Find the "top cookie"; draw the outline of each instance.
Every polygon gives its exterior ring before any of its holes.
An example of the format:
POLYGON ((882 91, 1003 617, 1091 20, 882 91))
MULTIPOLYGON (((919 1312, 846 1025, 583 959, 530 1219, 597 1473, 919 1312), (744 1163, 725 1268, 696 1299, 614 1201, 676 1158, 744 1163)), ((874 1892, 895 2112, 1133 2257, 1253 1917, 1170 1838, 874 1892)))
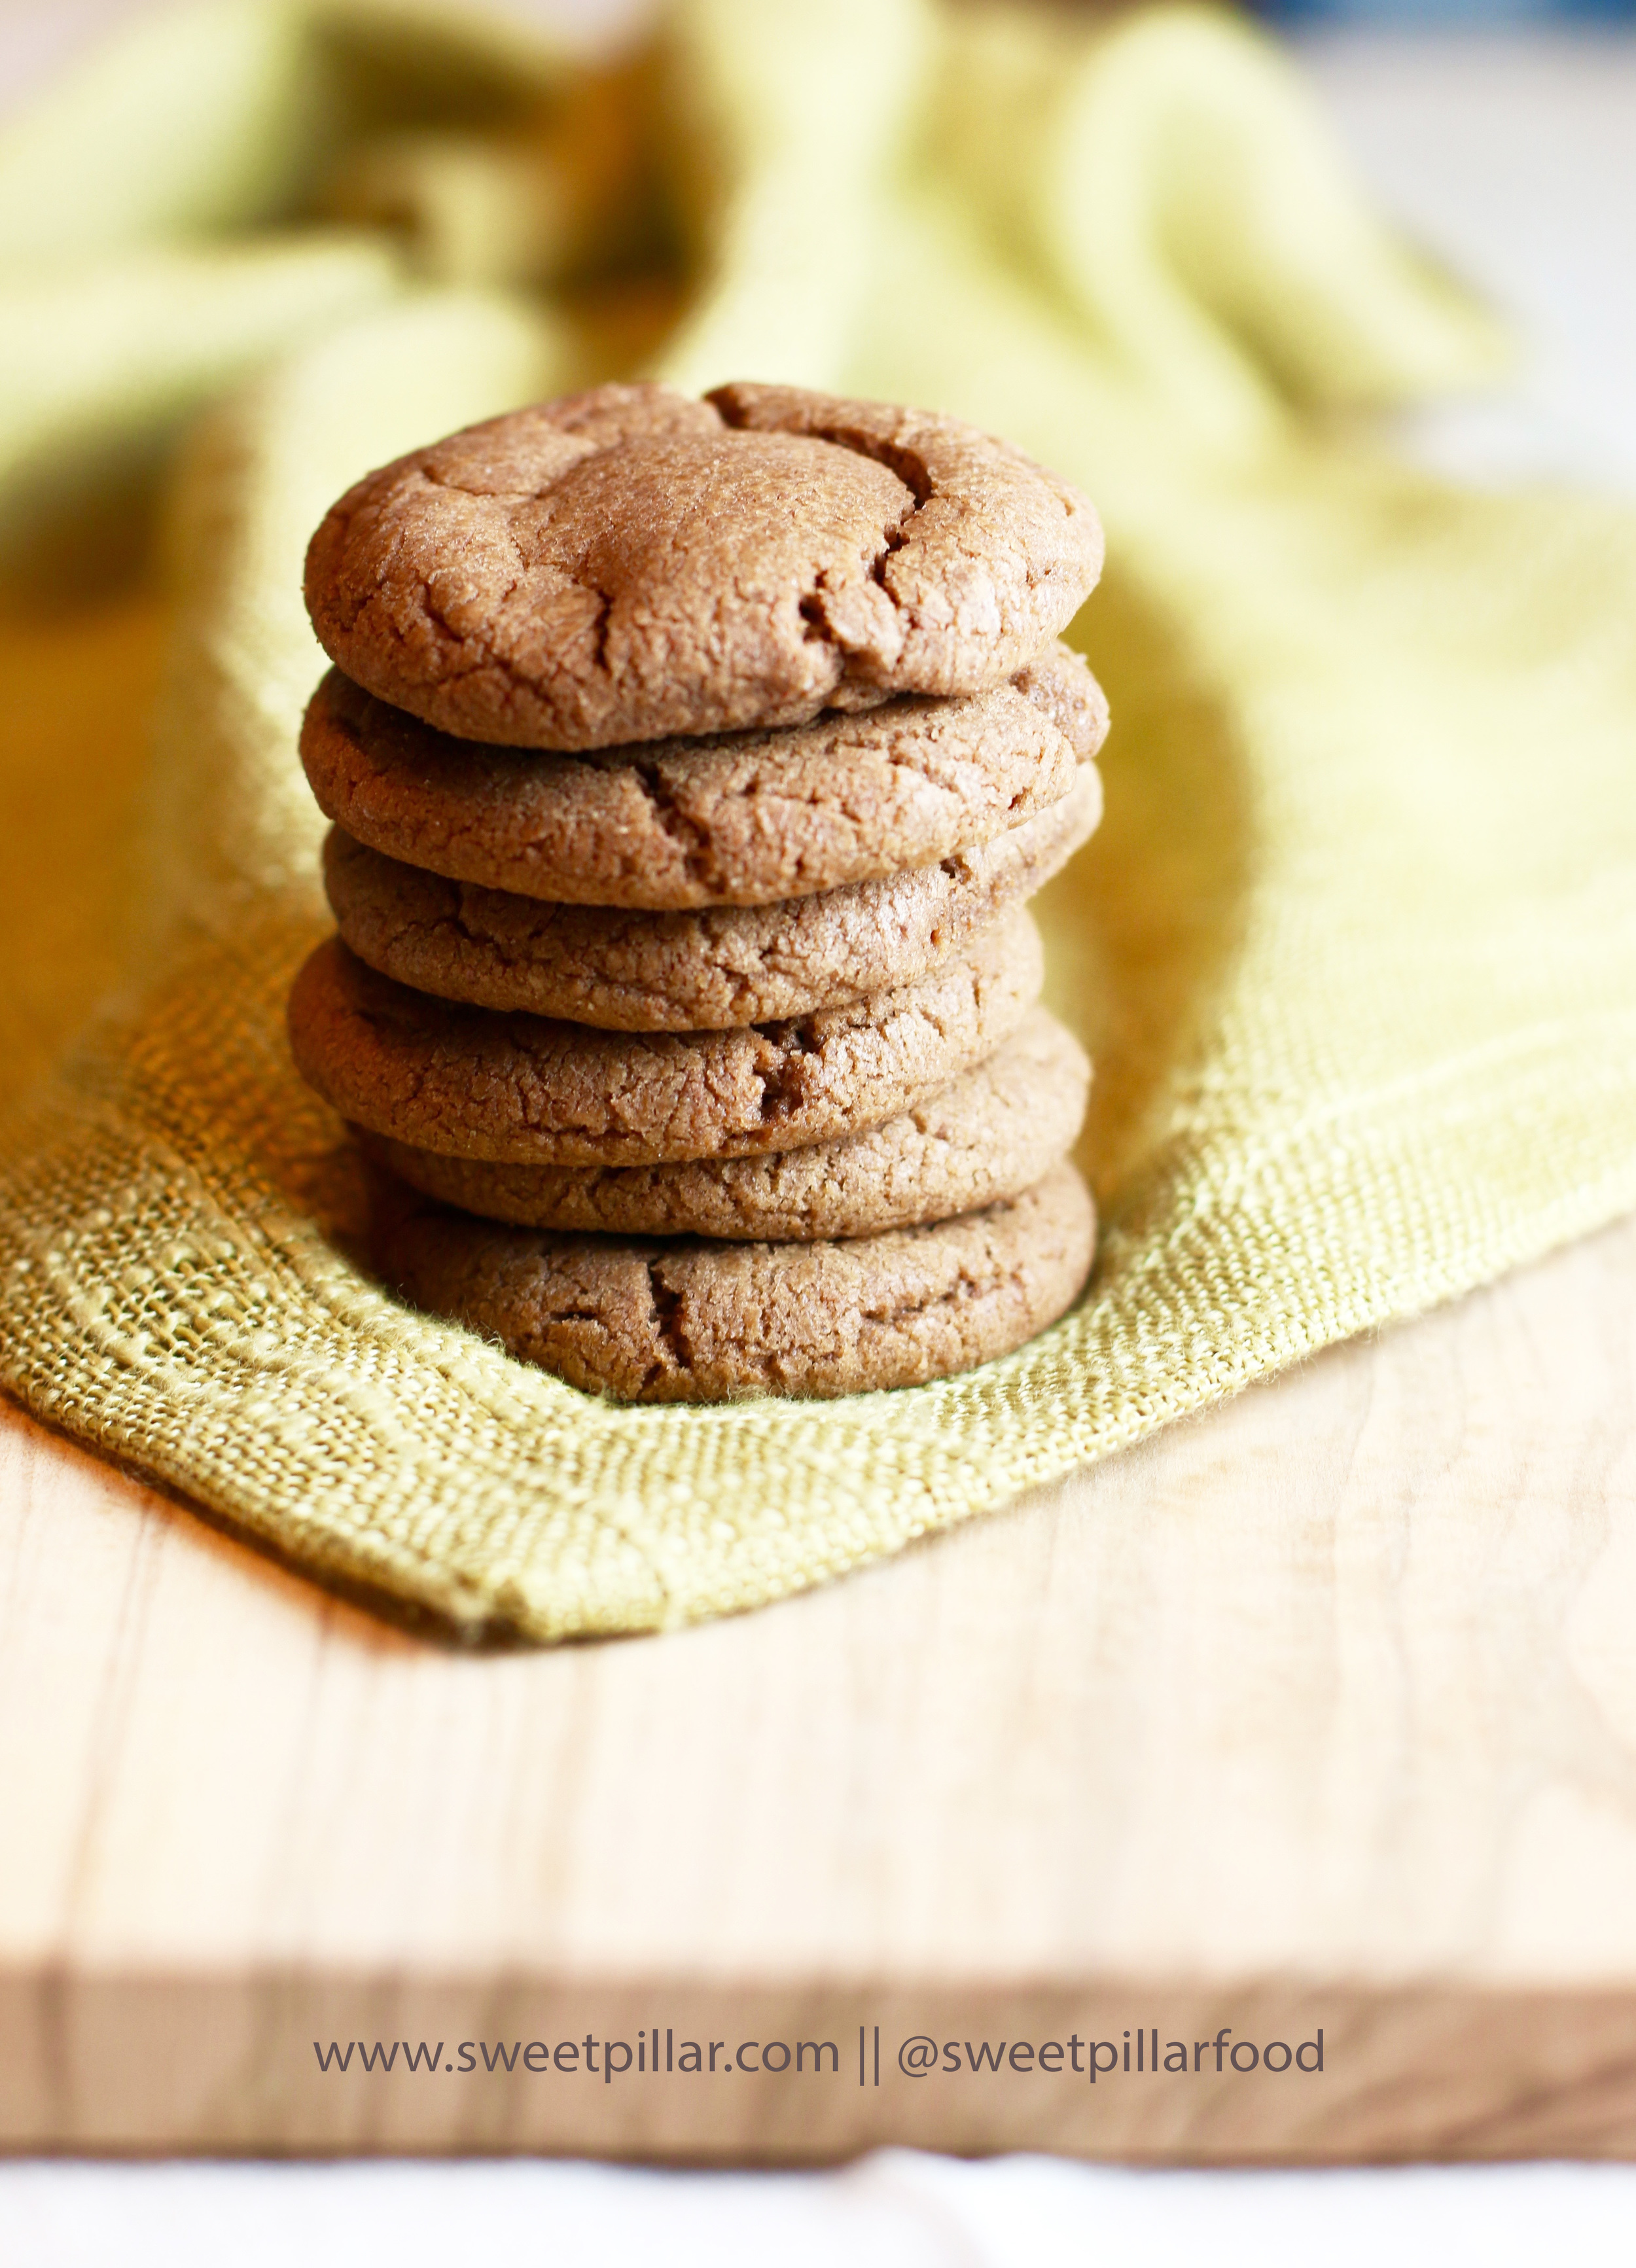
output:
POLYGON ((306 600, 321 644, 350 678, 384 700, 464 739, 565 750, 808 722, 826 708, 867 709, 900 692, 965 695, 1010 678, 1068 624, 1101 571, 1102 531, 1087 498, 1006 445, 950 417, 777 387, 727 385, 698 401, 660 385, 616 383, 479 424, 380 468, 348 490, 321 522, 306 555, 306 600))

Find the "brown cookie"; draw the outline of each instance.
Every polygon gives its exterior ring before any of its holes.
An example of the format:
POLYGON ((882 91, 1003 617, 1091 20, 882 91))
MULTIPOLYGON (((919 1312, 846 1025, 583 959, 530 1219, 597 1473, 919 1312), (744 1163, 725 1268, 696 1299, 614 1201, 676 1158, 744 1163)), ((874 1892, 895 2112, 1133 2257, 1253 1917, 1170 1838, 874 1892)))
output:
POLYGON ((513 1225, 630 1235, 696 1234, 727 1240, 809 1240, 866 1235, 976 1211, 1028 1189, 1072 1147, 1080 1127, 1089 1086, 1090 1064, 1077 1040, 1044 1011, 1036 1008, 1013 1038, 944 1090, 873 1130, 843 1139, 765 1156, 608 1169, 507 1165, 441 1155, 362 1133, 368 1153, 421 1193, 470 1212, 513 1225))
POLYGON ((336 938, 320 946, 298 973, 290 998, 289 1030, 297 1066, 309 1083, 348 1119, 416 1147, 512 1163, 625 1166, 788 1149, 862 1130, 894 1116, 948 1084, 1012 1035, 1038 996, 1043 975, 1039 938, 1026 912, 1016 912, 977 938, 967 953, 915 982, 855 1005, 786 1021, 689 1035, 610 1033, 551 1019, 453 1005, 426 997, 366 968, 336 938))
POLYGON ((558 905, 448 880, 383 858, 333 829, 325 847, 326 888, 345 943, 366 964, 418 990, 498 1010, 522 1010, 610 1029, 681 1032, 766 1022, 846 1004, 910 981, 961 950, 975 934, 1041 887, 1087 838, 1101 811, 1100 777, 1086 765, 1071 796, 998 838, 932 865, 778 905, 667 914, 558 905))
POLYGON ((801 727, 574 754, 512 749, 453 739, 368 694, 336 670, 325 676, 309 706, 300 739, 304 765, 320 807, 354 838, 409 865, 459 880, 557 902, 667 909, 774 902, 928 864, 991 836, 1061 798, 1106 736, 1107 704, 1084 662, 1058 644, 1003 686, 948 701, 903 696, 865 715, 827 715, 801 727))
POLYGON ((1004 682, 1067 626, 1101 571, 1102 533, 1087 498, 1012 448, 950 417, 777 387, 724 386, 701 402, 656 384, 612 385, 478 424, 369 475, 331 507, 306 556, 306 600, 321 643, 351 679, 385 700, 463 738, 563 750, 807 722, 826 708, 872 708, 894 693, 961 695, 1004 682))
POLYGON ((1061 1163, 1021 1196, 955 1219, 854 1239, 802 1243, 639 1241, 508 1227, 444 1210, 405 1192, 385 1197, 376 1220, 375 1258, 382 1275, 415 1305, 499 1340, 510 1353, 589 1390, 630 1402, 719 1401, 766 1393, 822 1397, 913 1384, 959 1372, 1015 1349, 1059 1317, 1081 1291, 1092 1260, 1095 1222, 1088 1192, 1072 1167, 1061 1163))

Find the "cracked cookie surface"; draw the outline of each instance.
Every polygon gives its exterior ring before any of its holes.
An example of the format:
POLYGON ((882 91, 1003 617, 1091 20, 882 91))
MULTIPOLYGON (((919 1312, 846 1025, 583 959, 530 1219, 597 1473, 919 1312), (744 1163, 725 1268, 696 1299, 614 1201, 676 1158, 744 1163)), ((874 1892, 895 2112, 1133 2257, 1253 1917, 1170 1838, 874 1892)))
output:
POLYGON ((1040 939, 1027 912, 1016 911, 979 936, 965 953, 920 978, 851 1005, 787 1020, 690 1035, 609 1032, 549 1018, 454 1005, 424 996, 366 968, 335 938, 319 946, 298 972, 290 998, 288 1027, 296 1064, 309 1084, 348 1119, 421 1149, 517 1163, 632 1165, 792 1149, 876 1126, 946 1086, 1012 1035, 1038 997, 1043 974, 1040 939))
POLYGON ((558 905, 448 880, 384 858, 332 829, 324 854, 327 892, 345 943, 368 966, 424 993, 497 1010, 523 1010, 613 1030, 691 1031, 761 1023, 849 1004, 913 979, 963 949, 977 932, 1041 888, 1089 836, 1102 807, 1096 768, 1082 765, 1069 796, 999 837, 930 865, 777 905, 668 913, 558 905))
POLYGON ((736 1241, 846 1238, 951 1218, 1021 1194, 1068 1152, 1079 1133, 1089 1086, 1090 1064, 1076 1039, 1044 1011, 1035 1009, 1011 1040, 941 1092, 877 1128, 836 1141, 761 1157, 671 1163, 636 1168, 524 1167, 449 1158, 362 1132, 365 1152, 422 1194, 494 1221, 564 1231, 645 1235, 692 1234, 736 1241))
POLYGON ((308 547, 306 600, 321 644, 350 678, 382 699, 458 736, 513 746, 576 751, 652 739, 803 724, 827 709, 871 709, 895 693, 962 695, 1002 683, 1065 629, 1101 572, 1102 532, 1088 498, 1007 445, 949 417, 777 387, 727 385, 701 401, 647 383, 608 385, 474 426, 368 475, 331 507, 308 547))
POLYGON ((833 714, 791 729, 571 754, 512 749, 453 738, 372 696, 335 670, 319 685, 304 721, 300 748, 310 785, 327 817, 382 854, 449 878, 558 902, 666 909, 771 903, 925 865, 989 838, 1064 797, 1106 736, 1107 703, 1080 657, 1058 644, 1002 686, 947 701, 903 695, 866 714, 833 714))
POLYGON ((1063 1163, 1019 1197, 952 1220, 859 1238, 796 1243, 637 1240, 507 1227, 446 1210, 398 1188, 383 1188, 372 1241, 381 1275, 414 1305, 498 1339, 511 1354, 591 1391, 632 1402, 717 1401, 767 1393, 821 1397, 913 1384, 956 1373, 1013 1350, 1058 1319, 1077 1298, 1089 1271, 1095 1234, 1092 1201, 1077 1172, 1063 1163))

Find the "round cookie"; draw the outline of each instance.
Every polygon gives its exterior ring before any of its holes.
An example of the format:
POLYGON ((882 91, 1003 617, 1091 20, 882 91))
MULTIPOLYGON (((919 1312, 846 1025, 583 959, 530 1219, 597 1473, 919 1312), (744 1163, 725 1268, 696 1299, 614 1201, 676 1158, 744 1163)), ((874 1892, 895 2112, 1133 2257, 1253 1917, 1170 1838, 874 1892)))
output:
POLYGON ((348 1119, 421 1149, 516 1163, 627 1166, 789 1149, 865 1130, 898 1115, 987 1056, 1017 1028, 1037 997, 1043 975, 1038 933, 1021 910, 981 934, 966 954, 914 982, 854 1005, 785 1021, 690 1035, 608 1033, 556 1020, 453 1005, 421 995, 365 967, 336 938, 318 947, 298 974, 289 1001, 289 1032, 297 1066, 309 1084, 348 1119))
POLYGON ((1073 1036, 1043 1010, 1035 1010, 1013 1038, 940 1093, 873 1130, 836 1141, 764 1156, 603 1169, 508 1165, 443 1156, 363 1132, 366 1152, 422 1194, 485 1218, 519 1226, 630 1235, 700 1235, 731 1241, 799 1241, 866 1235, 980 1210, 1030 1187, 1073 1145, 1083 1117, 1090 1078, 1089 1062, 1073 1036))
POLYGON ((1003 682, 1065 629, 1101 572, 1102 530, 1086 497, 1007 445, 947 416, 772 386, 726 385, 698 401, 659 384, 612 384, 473 426, 366 475, 331 507, 307 550, 306 600, 321 644, 351 679, 381 698, 462 738, 559 750, 805 723, 827 708, 871 708, 895 693, 961 695, 1003 682))
POLYGON ((451 881, 383 858, 333 829, 325 847, 326 887, 345 944, 368 966, 423 992, 501 1011, 522 1010, 605 1028, 637 1031, 690 1031, 766 1022, 846 1004, 910 981, 962 949, 976 933, 1043 887, 1090 835, 1102 807, 1097 770, 1084 765, 1070 796, 999 837, 932 865, 778 905, 663 914, 558 905, 451 881))
POLYGON ((377 699, 335 670, 325 676, 308 707, 299 744, 308 779, 321 808, 352 837, 413 867, 555 902, 667 909, 770 903, 931 863, 991 836, 1063 797, 1106 737, 1107 703, 1082 659, 1058 644, 1001 687, 947 701, 902 696, 864 715, 829 714, 797 728, 572 754, 512 749, 455 739, 377 699))
POLYGON ((798 1243, 637 1240, 562 1234, 490 1224, 402 1194, 384 1194, 373 1233, 376 1266, 411 1303, 498 1340, 511 1354, 591 1391, 637 1402, 719 1401, 767 1393, 820 1397, 914 1384, 959 1372, 1015 1349, 1062 1315, 1080 1292, 1092 1263, 1095 1216, 1080 1175, 1065 1162, 1019 1197, 951 1220, 856 1239, 798 1243))

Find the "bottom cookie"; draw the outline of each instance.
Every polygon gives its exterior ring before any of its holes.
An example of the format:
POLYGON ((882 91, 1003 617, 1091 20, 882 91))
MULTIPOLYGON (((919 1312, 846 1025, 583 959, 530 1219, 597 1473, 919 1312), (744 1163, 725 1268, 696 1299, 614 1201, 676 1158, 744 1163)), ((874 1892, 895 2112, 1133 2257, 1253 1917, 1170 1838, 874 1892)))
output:
POLYGON ((962 1371, 1021 1346, 1067 1310, 1089 1274, 1095 1220, 1088 1190, 1071 1165, 1060 1164, 1020 1197, 949 1221, 853 1239, 801 1243, 738 1243, 569 1234, 512 1228, 448 1211, 382 1177, 375 1225, 375 1258, 381 1275, 414 1305, 498 1340, 510 1353, 589 1390, 629 1402, 715 1402, 764 1394, 823 1397, 917 1383, 962 1371))

